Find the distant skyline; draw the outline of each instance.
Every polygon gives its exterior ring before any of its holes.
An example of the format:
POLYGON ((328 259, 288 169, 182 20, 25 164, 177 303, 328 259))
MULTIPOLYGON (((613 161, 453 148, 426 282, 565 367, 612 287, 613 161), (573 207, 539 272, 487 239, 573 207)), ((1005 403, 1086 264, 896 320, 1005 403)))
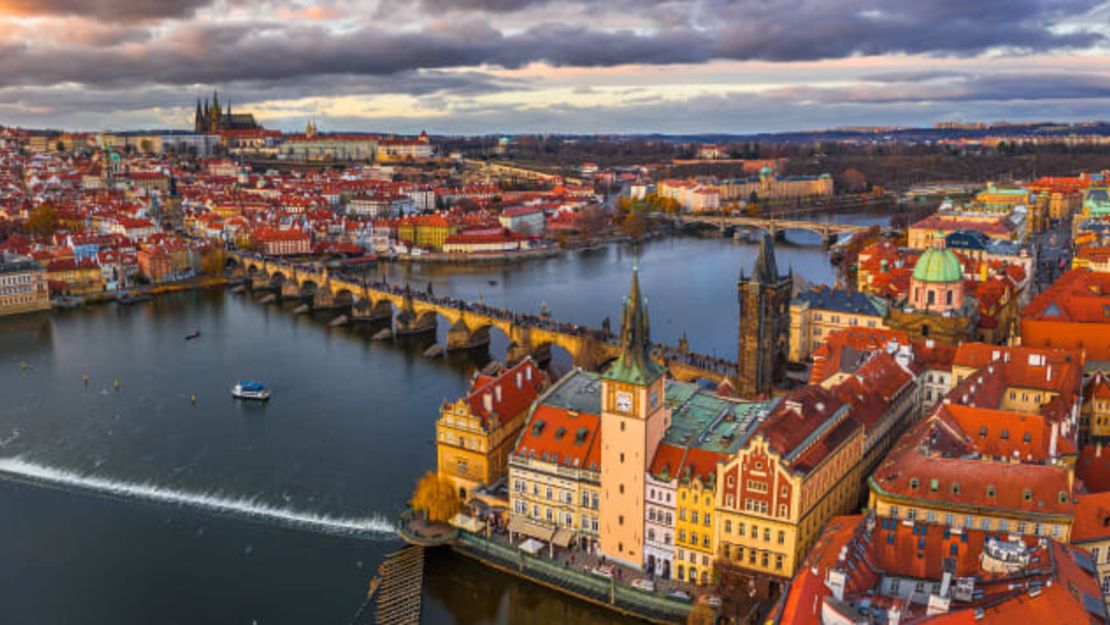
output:
POLYGON ((0 124, 71 129, 190 128, 196 100, 219 88, 222 101, 252 112, 269 128, 295 132, 314 118, 321 131, 364 130, 457 134, 516 133, 756 133, 863 125, 929 126, 938 121, 1084 121, 1110 118, 1110 0, 922 0, 819 0, 414 0, 401 2, 331 0, 0 0, 0 124))

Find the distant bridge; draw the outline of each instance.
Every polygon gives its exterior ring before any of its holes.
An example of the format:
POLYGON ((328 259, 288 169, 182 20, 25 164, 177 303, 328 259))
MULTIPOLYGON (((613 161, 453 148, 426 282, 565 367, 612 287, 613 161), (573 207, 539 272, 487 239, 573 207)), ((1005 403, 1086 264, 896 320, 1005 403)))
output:
MULTIPOLYGON (((511 362, 530 355, 541 361, 549 359, 552 344, 565 349, 571 356, 575 365, 588 370, 600 370, 618 357, 620 351, 619 337, 606 329, 594 329, 555 321, 544 315, 527 314, 388 284, 331 275, 326 268, 291 263, 238 252, 229 252, 227 267, 248 277, 253 289, 276 289, 283 297, 305 300, 315 309, 350 309, 352 318, 358 320, 391 320, 396 335, 435 332, 440 316, 448 323, 447 350, 458 350, 489 346, 491 329, 499 329, 510 340, 506 360, 511 362)), ((708 380, 716 384, 726 379, 733 380, 737 366, 735 362, 691 352, 683 346, 679 349, 655 343, 652 350, 654 359, 670 369, 672 378, 684 381, 708 380)))
POLYGON ((761 229, 766 231, 777 238, 781 238, 783 233, 788 230, 800 230, 812 232, 821 236, 823 241, 830 243, 834 243, 839 235, 849 233, 861 232, 867 230, 869 226, 864 226, 829 222, 794 219, 761 218, 757 217, 737 216, 683 215, 681 220, 686 223, 702 223, 717 226, 723 230, 729 227, 738 227, 752 229, 761 229))

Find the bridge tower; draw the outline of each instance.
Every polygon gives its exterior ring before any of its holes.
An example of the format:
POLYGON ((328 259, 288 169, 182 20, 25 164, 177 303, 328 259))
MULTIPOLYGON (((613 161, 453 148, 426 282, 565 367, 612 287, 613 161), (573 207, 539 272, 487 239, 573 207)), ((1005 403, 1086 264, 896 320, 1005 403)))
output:
POLYGON ((769 396, 774 383, 781 381, 784 375, 789 343, 789 304, 792 294, 793 272, 780 276, 775 258, 773 238, 768 233, 761 240, 759 253, 751 276, 747 277, 741 272, 738 287, 739 313, 739 330, 737 392, 744 397, 769 396))

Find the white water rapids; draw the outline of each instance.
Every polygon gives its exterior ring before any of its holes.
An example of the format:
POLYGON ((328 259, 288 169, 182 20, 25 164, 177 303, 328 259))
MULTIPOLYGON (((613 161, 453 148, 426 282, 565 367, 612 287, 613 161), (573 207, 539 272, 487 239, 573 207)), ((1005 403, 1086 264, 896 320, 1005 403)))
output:
POLYGON ((367 517, 337 517, 295 509, 274 506, 260 501, 256 498, 238 498, 217 494, 194 492, 167 488, 150 483, 129 482, 79 473, 74 471, 24 460, 20 457, 0 458, 0 477, 67 489, 90 492, 117 497, 174 505, 245 518, 251 520, 319 532, 372 537, 382 537, 395 532, 392 522, 378 515, 367 517))

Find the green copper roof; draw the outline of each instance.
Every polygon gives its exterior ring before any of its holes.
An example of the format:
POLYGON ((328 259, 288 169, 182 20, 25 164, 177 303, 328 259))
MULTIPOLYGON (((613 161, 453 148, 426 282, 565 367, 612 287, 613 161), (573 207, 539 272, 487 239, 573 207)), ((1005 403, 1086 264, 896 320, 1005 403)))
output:
POLYGON ((629 298, 625 301, 622 319, 621 352, 617 360, 602 376, 607 379, 644 386, 649 384, 664 374, 664 369, 651 358, 648 315, 646 305, 640 292, 638 277, 638 269, 634 267, 629 298))
POLYGON ((956 254, 950 250, 931 248, 924 252, 915 266, 913 273, 913 278, 920 281, 944 283, 957 282, 961 281, 963 277, 962 267, 956 254))

